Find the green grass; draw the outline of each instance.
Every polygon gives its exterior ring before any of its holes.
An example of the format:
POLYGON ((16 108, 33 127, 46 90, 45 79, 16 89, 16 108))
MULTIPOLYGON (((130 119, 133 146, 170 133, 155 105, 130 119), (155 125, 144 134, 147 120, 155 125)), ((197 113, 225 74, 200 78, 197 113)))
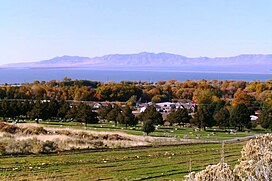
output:
MULTIPOLYGON (((89 150, 47 155, 10 156, 0 157, 1 162, 0 169, 0 180, 41 180, 45 179, 52 180, 108 180, 180 180, 188 174, 189 166, 189 160, 192 159, 192 170, 197 171, 201 170, 210 164, 214 164, 219 163, 221 144, 198 144, 196 145, 186 145, 174 146, 152 147, 115 150, 97 150, 95 151, 89 150)), ((225 144, 225 160, 233 167, 240 156, 240 152, 244 142, 225 144)))
MULTIPOLYGON (((183 128, 175 126, 160 126, 156 131, 150 134, 150 136, 167 137, 185 138, 196 139, 196 138, 204 140, 226 140, 234 138, 244 137, 260 133, 265 133, 261 131, 243 132, 238 132, 235 134, 230 134, 225 132, 225 131, 218 129, 209 129, 206 131, 199 131, 195 132, 192 128, 183 128)), ((111 123, 102 123, 100 124, 88 124, 88 130, 101 131, 122 132, 134 135, 144 135, 142 129, 141 125, 138 125, 132 128, 125 129, 125 127, 121 125, 117 127, 116 127, 111 123)), ((84 125, 74 122, 48 122, 44 121, 40 123, 43 124, 47 126, 56 127, 68 127, 72 128, 83 129, 84 125)))

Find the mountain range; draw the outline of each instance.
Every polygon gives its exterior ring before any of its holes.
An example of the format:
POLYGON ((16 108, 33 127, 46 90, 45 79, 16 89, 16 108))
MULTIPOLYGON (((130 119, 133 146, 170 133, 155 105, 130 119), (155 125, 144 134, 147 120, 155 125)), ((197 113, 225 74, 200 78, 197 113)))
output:
POLYGON ((175 54, 165 53, 153 53, 143 52, 136 54, 112 54, 99 57, 92 57, 94 58, 75 56, 66 56, 56 57, 48 60, 44 60, 35 62, 25 63, 20 63, 1 65, 0 68, 73 68, 108 69, 124 70, 125 67, 127 71, 128 70, 151 70, 174 71, 210 71, 233 72, 251 72, 268 73, 272 73, 272 54, 244 54, 236 56, 230 57, 214 57, 216 58, 202 57, 191 58, 184 56, 175 54))

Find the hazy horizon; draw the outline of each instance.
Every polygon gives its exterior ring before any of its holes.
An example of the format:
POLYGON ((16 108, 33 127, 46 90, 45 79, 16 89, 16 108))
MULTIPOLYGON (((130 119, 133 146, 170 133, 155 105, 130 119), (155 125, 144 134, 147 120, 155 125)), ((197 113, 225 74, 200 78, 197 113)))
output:
POLYGON ((99 56, 95 56, 91 57, 78 55, 65 55, 55 56, 48 59, 35 60, 31 61, 24 61, 18 62, 4 63, 0 62, 0 65, 11 64, 30 63, 34 63, 42 61, 49 60, 56 58, 66 57, 80 57, 93 58, 106 56, 111 55, 135 55, 144 53, 157 54, 161 54, 163 53, 177 55, 184 56, 188 58, 200 58, 204 57, 209 58, 226 58, 235 57, 243 55, 272 55, 272 53, 266 54, 240 54, 232 56, 225 56, 227 57, 222 56, 218 56, 212 57, 204 56, 190 57, 188 56, 175 53, 163 52, 151 52, 143 51, 145 52, 131 53, 132 54, 126 53, 121 53, 107 54, 99 56))

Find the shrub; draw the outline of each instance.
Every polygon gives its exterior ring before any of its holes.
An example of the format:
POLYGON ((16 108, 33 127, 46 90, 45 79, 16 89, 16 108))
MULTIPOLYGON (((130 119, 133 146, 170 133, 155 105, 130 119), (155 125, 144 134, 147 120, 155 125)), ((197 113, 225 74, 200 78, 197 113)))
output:
POLYGON ((0 130, 1 132, 5 132, 9 133, 14 134, 21 131, 22 130, 18 127, 17 126, 5 123, 0 123, 0 130))
POLYGON ((41 146, 42 144, 42 148, 41 152, 44 153, 54 152, 57 151, 58 147, 58 144, 52 141, 48 141, 48 140, 44 142, 42 142, 41 146))
POLYGON ((234 172, 235 172, 237 179, 244 180, 245 178, 249 180, 262 180, 269 181, 272 177, 272 135, 268 134, 264 136, 260 136, 247 142, 247 143, 243 148, 241 153, 242 155, 239 164, 235 166, 234 172))
POLYGON ((241 157, 240 161, 235 167, 233 172, 226 163, 220 163, 216 165, 209 165, 206 169, 195 174, 191 173, 185 177, 185 180, 190 181, 197 181, 220 180, 239 180, 246 181, 244 180, 259 181, 267 181, 271 180, 272 176, 272 134, 268 134, 263 136, 260 136, 247 142, 247 143, 243 148, 241 152, 241 157))
POLYGON ((36 135, 43 134, 47 134, 47 130, 46 130, 42 127, 33 127, 35 126, 32 127, 24 128, 22 131, 23 134, 30 135, 36 135))
POLYGON ((9 139, 6 139, 5 141, 6 147, 5 145, 6 153, 9 154, 27 154, 32 153, 33 146, 39 144, 39 142, 38 140, 34 138, 32 139, 20 140, 16 140, 13 138, 9 139))
POLYGON ((0 155, 4 155, 6 152, 5 145, 1 143, 0 144, 0 155))
POLYGON ((226 181, 235 181, 235 178, 232 171, 227 163, 219 163, 216 165, 210 165, 206 167, 207 168, 195 174, 193 173, 189 174, 185 180, 188 181, 209 181, 213 180, 226 181))

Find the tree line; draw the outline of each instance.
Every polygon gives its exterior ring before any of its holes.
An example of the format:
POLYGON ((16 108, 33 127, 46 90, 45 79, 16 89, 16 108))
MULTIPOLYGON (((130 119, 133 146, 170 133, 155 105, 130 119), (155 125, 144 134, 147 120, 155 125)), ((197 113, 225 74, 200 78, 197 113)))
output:
POLYGON ((226 99, 233 99, 239 91, 245 92, 249 98, 257 102, 270 101, 272 100, 272 79, 265 82, 255 81, 251 82, 239 81, 231 81, 225 80, 221 81, 215 80, 208 81, 206 80, 192 81, 188 80, 184 82, 180 82, 175 80, 152 82, 131 81, 111 82, 102 82, 86 80, 72 80, 66 77, 64 80, 60 81, 53 80, 48 82, 42 81, 36 81, 32 83, 26 83, 14 86, 6 84, 0 86, 0 99, 34 99, 32 100, 41 99, 71 100, 86 101, 110 101, 133 102, 137 101, 144 102, 153 102, 176 101, 182 99, 195 100, 198 96, 199 92, 206 90, 212 90, 216 93, 218 97, 226 99))
POLYGON ((99 119, 104 120, 112 121, 116 124, 124 124, 126 127, 136 125, 139 121, 143 123, 143 127, 150 131, 154 129, 156 125, 163 124, 161 114, 157 112, 155 107, 149 106, 145 111, 136 117, 132 112, 131 106, 136 102, 144 102, 151 101, 155 103, 165 101, 177 101, 181 99, 195 100, 198 105, 197 110, 189 116, 188 110, 184 109, 178 109, 174 110, 167 116, 166 120, 172 124, 182 124, 189 123, 202 129, 207 127, 218 126, 222 128, 233 127, 242 130, 245 128, 250 128, 254 125, 250 120, 249 116, 259 109, 263 112, 260 115, 257 123, 268 129, 272 128, 271 114, 272 102, 272 80, 264 82, 256 81, 251 82, 239 81, 208 81, 204 80, 179 82, 175 80, 163 81, 159 81, 155 83, 135 81, 135 82, 128 81, 103 83, 101 82, 85 80, 73 80, 66 78, 62 81, 49 81, 35 82, 15 86, 7 85, 0 86, 0 97, 1 101, 0 110, 0 116, 4 118, 21 119, 44 120, 53 119, 58 120, 75 121, 87 123, 97 123, 99 119), (125 107, 121 107, 117 104, 113 106, 109 105, 100 109, 96 112, 88 105, 83 103, 71 106, 66 100, 84 100, 107 101, 118 101, 127 102, 125 107))

